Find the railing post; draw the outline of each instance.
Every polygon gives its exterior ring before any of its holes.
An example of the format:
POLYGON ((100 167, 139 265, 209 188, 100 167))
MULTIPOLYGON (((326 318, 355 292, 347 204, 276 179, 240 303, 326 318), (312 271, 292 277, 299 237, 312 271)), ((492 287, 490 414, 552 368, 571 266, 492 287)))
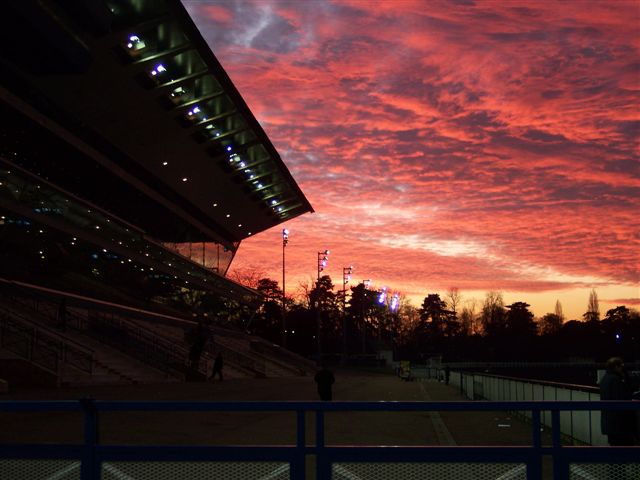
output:
POLYGON ((553 466, 553 478, 559 480, 564 480, 568 479, 568 471, 566 471, 567 463, 563 461, 561 449, 560 411, 558 410, 551 410, 552 430, 553 466))
POLYGON ((297 421, 296 425, 297 429, 296 438, 296 452, 290 477, 294 479, 304 479, 306 470, 306 410, 297 410, 296 413, 297 421))
POLYGON ((94 399, 88 398, 83 398, 80 401, 84 411, 85 420, 84 427, 84 448, 81 465, 81 480, 99 480, 99 466, 96 461, 95 454, 95 448, 98 442, 98 417, 97 410, 94 403, 94 399))
POLYGON ((541 439, 541 422, 540 415, 541 413, 539 409, 533 408, 531 412, 532 414, 532 445, 534 452, 534 457, 528 465, 527 472, 527 479, 536 480, 540 480, 542 477, 542 462, 541 439))
POLYGON ((316 480, 330 480, 330 466, 325 461, 324 448, 325 444, 324 439, 324 412, 321 410, 316 410, 316 449, 315 447, 316 454, 316 480))

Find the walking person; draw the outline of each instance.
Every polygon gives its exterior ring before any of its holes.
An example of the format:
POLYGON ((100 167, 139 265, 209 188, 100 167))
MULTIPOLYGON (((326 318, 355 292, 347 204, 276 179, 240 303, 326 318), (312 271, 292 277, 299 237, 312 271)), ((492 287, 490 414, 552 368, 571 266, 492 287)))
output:
POLYGON ((222 380, 223 382, 223 358, 221 353, 218 353, 214 361, 213 367, 211 375, 209 379, 213 381, 216 375, 218 375, 221 382, 222 380))

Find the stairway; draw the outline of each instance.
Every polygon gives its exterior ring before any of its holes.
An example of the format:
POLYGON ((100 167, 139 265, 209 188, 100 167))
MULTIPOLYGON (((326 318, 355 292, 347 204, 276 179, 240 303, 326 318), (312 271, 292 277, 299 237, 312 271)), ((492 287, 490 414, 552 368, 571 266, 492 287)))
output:
POLYGON ((66 335, 76 341, 85 345, 94 351, 94 358, 93 371, 91 375, 77 370, 71 367, 65 369, 62 375, 61 384, 67 386, 126 384, 143 384, 177 382, 182 380, 143 363, 95 339, 74 331, 68 331, 66 335))

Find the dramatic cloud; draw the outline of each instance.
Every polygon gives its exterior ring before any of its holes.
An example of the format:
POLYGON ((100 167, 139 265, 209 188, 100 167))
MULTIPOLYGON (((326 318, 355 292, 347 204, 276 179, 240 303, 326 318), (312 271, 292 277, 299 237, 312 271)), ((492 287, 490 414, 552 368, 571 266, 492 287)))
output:
MULTIPOLYGON (((371 278, 418 301, 429 292, 443 292, 452 285, 479 297, 487 290, 501 290, 515 299, 529 301, 538 315, 551 311, 556 298, 563 301, 566 314, 577 318, 584 312, 591 287, 606 292, 606 298, 626 298, 628 305, 638 304, 640 276, 640 117, 639 112, 640 72, 640 9, 636 1, 512 2, 474 1, 236 1, 184 2, 205 37, 271 139, 317 212, 287 223, 292 238, 287 251, 287 290, 316 277, 316 251, 331 248, 329 274, 341 285, 342 266, 355 265, 355 279, 371 278)), ((242 244, 232 269, 257 268, 276 279, 281 278, 280 229, 273 229, 242 244)))

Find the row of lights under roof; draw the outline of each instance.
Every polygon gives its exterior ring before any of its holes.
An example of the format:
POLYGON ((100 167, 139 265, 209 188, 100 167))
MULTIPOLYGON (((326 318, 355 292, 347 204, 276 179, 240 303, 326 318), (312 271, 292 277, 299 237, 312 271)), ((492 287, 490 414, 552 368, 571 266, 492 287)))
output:
MULTIPOLYGON (((0 218, 0 226, 6 223, 10 223, 23 224, 28 226, 32 224, 27 221, 23 221, 7 219, 3 214, 0 218)), ((72 237, 72 239, 69 243, 73 246, 75 246, 77 241, 77 237, 72 237)), ((39 251, 40 256, 41 254, 41 259, 45 260, 44 251, 39 251)), ((139 251, 140 254, 144 254, 146 257, 150 257, 149 253, 145 252, 139 251)), ((37 234, 44 234, 44 230, 39 228, 37 234)), ((102 253, 109 255, 108 250, 103 248, 102 253)), ((117 255, 111 254, 110 258, 114 259, 118 259, 117 255)), ((98 258, 98 254, 96 252, 91 256, 94 258, 98 258)), ((153 267, 148 267, 150 271, 154 271, 153 267)), ((120 240, 117 244, 124 245, 120 240)), ((190 271, 186 273, 191 276, 192 274, 190 271)), ((132 260, 128 258, 127 262, 132 262, 132 260)), ((172 267, 172 263, 168 263, 168 266, 172 267)), ((140 266, 135 268, 141 268, 142 271, 145 271, 140 266)), ((204 277, 203 281, 205 282, 208 280, 204 277)), ((125 263, 123 259, 119 263, 125 263)), ((96 225, 95 228, 99 229, 100 227, 96 225)), ((92 211, 88 210, 86 211, 90 213, 92 211)), ((163 253, 159 251, 160 255, 163 253)), ((149 248, 148 246, 145 248, 149 248)), ((114 241, 116 240, 112 239, 114 241)))
MULTIPOLYGON (((31 225, 31 222, 24 220, 16 219, 18 220, 9 219, 3 214, 0 218, 0 225, 4 225, 5 223, 22 225, 29 226, 31 225)), ((37 213, 41 213, 45 214, 53 212, 57 214, 59 209, 53 209, 46 207, 37 207, 33 209, 37 213)), ((77 239, 76 237, 72 237, 70 244, 75 246, 77 239)), ((118 244, 127 248, 127 245, 123 245, 123 241, 118 241, 118 244)), ((39 229, 38 231, 39 235, 44 233, 44 229, 39 229)), ((108 223, 112 221, 108 218, 103 219, 108 223)), ((94 225, 95 229, 100 229, 100 225, 94 225)), ((87 209, 86 212, 88 213, 92 213, 91 209, 87 209)), ((125 232, 129 232, 128 228, 124 227, 125 232)), ((6 173, 11 175, 11 171, 7 170, 6 173)), ((45 205, 45 201, 41 201, 40 204, 45 205)), ((103 253, 107 253, 107 249, 103 249, 103 253)), ((4 186, 3 182, 0 182, 0 186, 4 186)), ((113 237, 111 240, 114 242, 116 241, 113 237)), ((206 278, 202 280, 205 282, 208 280, 206 278)), ((68 204, 69 200, 64 199, 68 204)), ((148 258, 149 254, 144 253, 148 258)), ((41 188, 38 184, 36 188, 41 188)), ((154 270, 151 266, 149 270, 154 270)), ((191 276, 191 271, 187 273, 191 276)), ((161 250, 158 254, 162 255, 161 250)), ((148 244, 145 248, 149 248, 148 244)), ((171 267, 171 263, 167 264, 171 267)), ((217 206, 214 202, 214 207, 217 206)), ((240 223, 239 227, 243 226, 240 223)), ((43 255, 42 259, 46 258, 43 255)), ((139 253, 143 253, 141 250, 139 253)), ((128 261, 131 262, 130 258, 128 261)), ((248 233, 251 235, 251 232, 248 233)), ((231 215, 227 215, 228 217, 231 215)))
MULTIPOLYGON (((137 35, 130 35, 127 43, 127 47, 135 56, 146 47, 145 41, 137 35)), ((208 117, 202 111, 199 105, 195 104, 185 115, 188 120, 192 121, 197 118, 200 121, 207 121, 208 117), (203 113, 202 116, 197 114, 203 113)), ((229 162, 233 164, 235 161, 242 170, 245 166, 245 163, 237 153, 232 153, 233 147, 227 144, 226 150, 229 155, 229 162)), ((155 66, 149 73, 151 77, 157 80, 158 76, 168 72, 166 67, 161 63, 155 66)), ((182 86, 177 86, 170 94, 172 101, 186 94, 187 90, 182 86)), ((269 206, 276 214, 281 214, 283 210, 277 199, 271 199, 269 206)), ((214 138, 221 136, 221 131, 211 124, 205 127, 205 130, 211 131, 210 135, 214 138)), ((256 180, 251 182, 257 191, 263 190, 264 186, 261 182, 256 180)), ((244 169, 244 172, 250 181, 255 177, 251 169, 244 169)), ((182 177, 182 182, 188 182, 188 177, 182 177)), ((162 166, 167 166, 168 162, 164 161, 162 166)), ((242 224, 238 224, 238 228, 242 228, 242 224)), ((246 234, 250 235, 253 233, 249 232, 246 234)), ((227 214, 227 219, 231 216, 227 214)))

